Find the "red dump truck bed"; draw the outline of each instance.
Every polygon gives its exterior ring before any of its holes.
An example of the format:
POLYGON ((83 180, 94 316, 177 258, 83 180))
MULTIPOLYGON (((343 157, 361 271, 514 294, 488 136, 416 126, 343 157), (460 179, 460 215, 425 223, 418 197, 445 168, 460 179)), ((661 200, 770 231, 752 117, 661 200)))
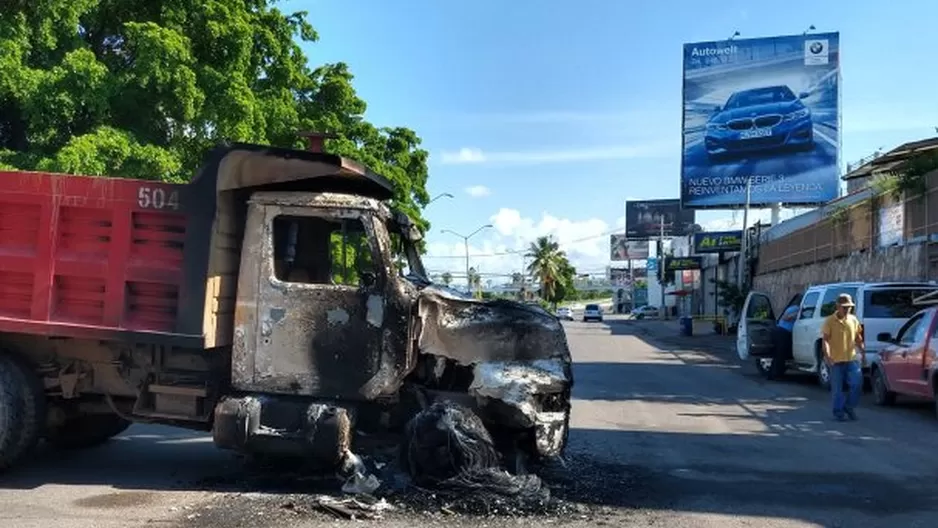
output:
POLYGON ((190 184, 169 184, 151 181, 30 172, 0 172, 0 332, 69 337, 163 343, 189 347, 220 346, 231 342, 224 335, 232 320, 240 249, 239 203, 242 208, 247 195, 237 191, 254 189, 337 190, 362 193, 385 199, 392 195, 389 182, 344 158, 325 154, 239 144, 213 150, 200 174, 190 184))
POLYGON ((18 333, 99 337, 98 329, 174 333, 182 283, 187 226, 186 186, 138 180, 88 177, 32 172, 0 172, 0 330, 18 333))

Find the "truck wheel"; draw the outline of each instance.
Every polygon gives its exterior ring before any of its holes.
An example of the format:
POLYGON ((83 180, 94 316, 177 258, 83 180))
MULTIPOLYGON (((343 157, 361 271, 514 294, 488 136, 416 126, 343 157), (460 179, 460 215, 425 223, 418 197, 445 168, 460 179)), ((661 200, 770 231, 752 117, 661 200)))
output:
POLYGON ((829 390, 830 388, 831 377, 830 366, 824 361, 823 356, 819 353, 816 358, 817 367, 816 368, 816 377, 819 384, 824 390, 829 390))
POLYGON ((7 354, 0 352, 0 471, 10 468, 31 452, 40 438, 45 417, 45 400, 39 381, 28 367, 7 354))
POLYGON ((123 432, 130 426, 131 422, 123 419, 115 414, 87 414, 69 418, 62 426, 57 427, 48 434, 47 441, 54 446, 61 449, 81 449, 94 447, 102 444, 123 432))

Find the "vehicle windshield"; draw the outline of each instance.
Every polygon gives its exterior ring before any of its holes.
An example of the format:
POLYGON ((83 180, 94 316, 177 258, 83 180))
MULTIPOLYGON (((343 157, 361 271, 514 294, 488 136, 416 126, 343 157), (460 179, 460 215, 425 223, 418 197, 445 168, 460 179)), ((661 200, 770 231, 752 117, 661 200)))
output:
POLYGON ((865 293, 863 318, 880 318, 905 319, 911 317, 921 310, 921 306, 914 306, 913 301, 920 296, 934 291, 938 288, 921 288, 919 289, 881 289, 869 291, 865 293))
POLYGON ((733 109, 768 104, 794 101, 796 98, 793 92, 787 87, 780 86, 751 90, 737 93, 730 97, 725 107, 727 109, 733 109))
POLYGON ((589 304, 584 308, 587 310, 597 310, 599 309, 598 305, 594 304, 589 304))

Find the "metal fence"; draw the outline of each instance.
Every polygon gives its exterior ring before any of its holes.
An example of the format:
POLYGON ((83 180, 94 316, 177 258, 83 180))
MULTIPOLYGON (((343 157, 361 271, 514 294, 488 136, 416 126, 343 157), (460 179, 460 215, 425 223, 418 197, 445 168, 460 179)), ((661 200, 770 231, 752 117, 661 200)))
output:
POLYGON ((887 195, 879 196, 853 205, 831 210, 818 222, 779 238, 761 244, 758 249, 758 275, 838 258, 857 252, 874 250, 899 243, 914 243, 934 240, 938 231, 938 172, 932 172, 926 176, 926 192, 900 200, 887 195))

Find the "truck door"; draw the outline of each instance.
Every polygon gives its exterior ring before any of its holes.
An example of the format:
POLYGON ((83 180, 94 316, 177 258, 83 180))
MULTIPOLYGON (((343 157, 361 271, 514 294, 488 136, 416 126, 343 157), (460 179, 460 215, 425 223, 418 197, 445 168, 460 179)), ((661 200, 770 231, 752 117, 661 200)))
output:
POLYGON ((381 360, 381 335, 384 309, 383 286, 388 279, 375 239, 373 218, 354 209, 318 210, 276 207, 267 209, 260 278, 257 293, 257 327, 253 370, 254 390, 343 399, 364 399, 361 390, 378 372, 381 360))
POLYGON ((757 357, 771 356, 774 350, 772 335, 773 330, 776 325, 776 319, 769 297, 765 294, 757 292, 750 292, 745 300, 737 332, 737 354, 741 360, 745 360, 752 356, 757 357))
POLYGON ((814 365, 814 348, 816 337, 813 332, 815 326, 817 304, 820 299, 820 291, 814 290, 806 293, 802 299, 800 309, 792 331, 792 352, 795 363, 803 365, 814 365))

